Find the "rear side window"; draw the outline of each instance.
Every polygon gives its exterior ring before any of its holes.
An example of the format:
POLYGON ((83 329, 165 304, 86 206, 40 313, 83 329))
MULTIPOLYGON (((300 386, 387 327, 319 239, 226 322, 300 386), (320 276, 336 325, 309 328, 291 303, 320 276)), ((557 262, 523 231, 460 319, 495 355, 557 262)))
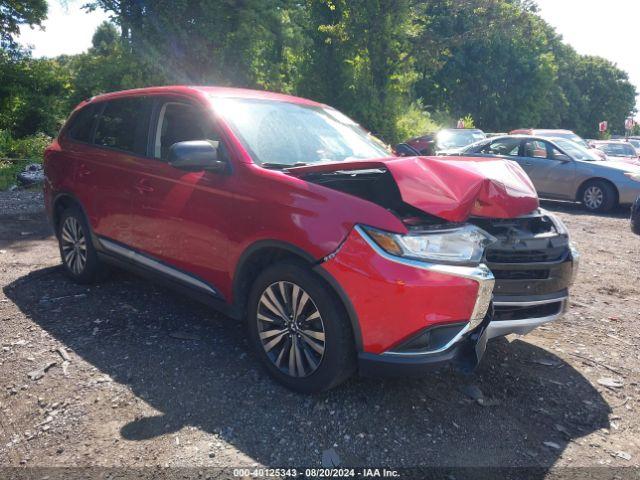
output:
POLYGON ((71 118, 66 135, 71 139, 83 142, 90 143, 92 142, 93 129, 98 111, 100 106, 95 104, 92 104, 84 107, 71 118))
POLYGON ((142 155, 146 154, 151 101, 146 98, 124 98, 107 102, 103 112, 98 121, 94 143, 98 145, 117 149, 142 155))
POLYGON ((520 143, 520 139, 516 138, 505 138, 503 139, 496 140, 483 147, 481 151, 482 153, 498 155, 517 156, 518 154, 520 143))

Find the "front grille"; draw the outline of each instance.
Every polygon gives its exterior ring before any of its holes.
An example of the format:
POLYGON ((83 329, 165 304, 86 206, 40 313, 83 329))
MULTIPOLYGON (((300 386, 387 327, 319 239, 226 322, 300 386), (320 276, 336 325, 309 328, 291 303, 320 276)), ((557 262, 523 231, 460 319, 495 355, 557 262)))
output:
POLYGON ((487 248, 485 254, 485 262, 495 276, 494 296, 514 296, 534 298, 538 296, 558 293, 568 288, 572 272, 571 254, 567 235, 558 231, 550 218, 542 212, 530 216, 508 219, 474 218, 472 222, 495 237, 498 240, 487 248))
POLYGON ((523 320, 523 319, 542 318, 560 314, 562 311, 563 301, 558 301, 556 302, 532 306, 510 305, 500 305, 494 307, 494 321, 523 320))
POLYGON ((494 268, 492 271, 496 280, 541 280, 548 279, 550 274, 550 269, 536 270, 499 270, 494 268))
POLYGON ((561 260, 565 256, 568 251, 568 246, 558 248, 551 248, 543 250, 500 250, 493 248, 488 249, 486 253, 486 258, 489 263, 526 263, 549 262, 561 260))

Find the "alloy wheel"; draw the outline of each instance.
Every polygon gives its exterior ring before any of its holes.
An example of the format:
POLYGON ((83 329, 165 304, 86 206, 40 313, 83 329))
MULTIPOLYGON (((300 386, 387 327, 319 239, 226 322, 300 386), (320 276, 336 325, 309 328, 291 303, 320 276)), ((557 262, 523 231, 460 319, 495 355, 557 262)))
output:
POLYGON ((77 275, 81 275, 85 268, 87 260, 87 247, 86 238, 80 223, 75 217, 68 217, 64 222, 61 231, 61 239, 60 239, 64 262, 71 272, 77 275))
POLYGON ((258 303, 257 317, 259 337, 265 352, 273 364, 282 372, 292 377, 307 377, 317 370, 324 356, 325 348, 325 329, 321 315, 315 303, 305 290, 295 283, 284 281, 279 281, 268 286, 263 292, 258 303))
POLYGON ((594 210, 600 208, 603 203, 604 199, 604 193, 600 187, 593 185, 587 188, 584 193, 583 198, 584 204, 590 209, 594 210))

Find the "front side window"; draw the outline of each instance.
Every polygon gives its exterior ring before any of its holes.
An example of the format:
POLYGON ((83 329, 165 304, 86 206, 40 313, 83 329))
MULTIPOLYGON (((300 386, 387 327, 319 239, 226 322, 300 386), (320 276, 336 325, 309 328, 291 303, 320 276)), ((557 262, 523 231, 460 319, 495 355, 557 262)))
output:
POLYGON ((143 155, 146 154, 147 141, 150 111, 150 101, 146 98, 126 98, 108 101, 98 121, 94 144, 143 155))
POLYGON ((368 133, 347 117, 332 108, 279 101, 241 98, 213 98, 214 108, 220 117, 226 121, 252 157, 255 162, 271 168, 284 168, 288 166, 325 162, 356 160, 389 157, 391 153, 384 144, 368 133))
POLYGON ((529 140, 524 143, 523 156, 531 158, 547 158, 547 150, 546 145, 543 141, 537 140, 529 140))
POLYGON ((191 105, 177 102, 170 102, 164 104, 161 108, 159 114, 155 137, 154 154, 155 157, 166 161, 168 159, 169 151, 172 145, 179 142, 195 140, 219 140, 219 137, 214 132, 210 125, 210 122, 202 111, 191 105))

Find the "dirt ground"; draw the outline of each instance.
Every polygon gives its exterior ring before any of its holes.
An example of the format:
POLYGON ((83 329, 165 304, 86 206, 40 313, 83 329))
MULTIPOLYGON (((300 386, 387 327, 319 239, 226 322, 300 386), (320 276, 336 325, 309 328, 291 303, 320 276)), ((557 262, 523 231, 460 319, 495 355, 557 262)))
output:
POLYGON ((558 212, 569 228, 582 254, 580 271, 565 318, 522 338, 512 337, 491 342, 480 369, 468 377, 448 369, 417 379, 354 379, 327 394, 308 396, 292 393, 272 381, 249 352, 242 326, 192 301, 125 272, 116 271, 104 283, 88 288, 72 284, 62 273, 56 244, 44 217, 39 192, 0 192, 0 466, 273 466, 321 466, 323 454, 339 458, 340 466, 533 466, 546 468, 568 466, 640 466, 640 238, 630 233, 625 209, 599 216, 584 213, 577 205, 545 203, 545 208, 558 212))

